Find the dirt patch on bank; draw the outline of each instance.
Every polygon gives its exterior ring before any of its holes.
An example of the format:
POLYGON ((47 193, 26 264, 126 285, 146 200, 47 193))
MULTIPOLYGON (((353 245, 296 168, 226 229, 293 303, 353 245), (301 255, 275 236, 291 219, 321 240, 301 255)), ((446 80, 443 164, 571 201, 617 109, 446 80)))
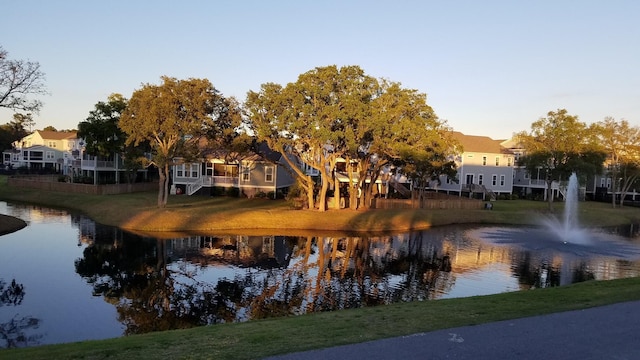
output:
POLYGON ((12 216, 4 215, 0 214, 0 235, 8 234, 19 230, 27 226, 27 223, 23 220, 12 216))

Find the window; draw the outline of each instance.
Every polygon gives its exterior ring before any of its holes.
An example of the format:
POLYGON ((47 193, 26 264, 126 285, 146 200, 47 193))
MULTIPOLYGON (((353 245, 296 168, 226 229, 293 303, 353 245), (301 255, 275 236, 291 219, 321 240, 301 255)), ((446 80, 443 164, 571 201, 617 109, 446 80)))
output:
POLYGON ((496 186, 497 184, 497 175, 492 175, 492 186, 496 186))
POLYGON ((482 158, 482 164, 484 167, 487 163, 487 158, 488 157, 484 156, 482 158))
POLYGON ((209 176, 213 176, 213 172, 214 164, 210 162, 207 162, 206 165, 206 175, 209 176))
POLYGON ((479 185, 483 185, 483 174, 479 174, 478 177, 478 183, 479 185))
POLYGON ((500 157, 496 157, 495 160, 495 165, 498 166, 500 165, 500 157))
POLYGON ((605 178, 601 178, 600 181, 601 179, 600 183, 600 187, 605 187, 605 178))
POLYGON ((250 170, 245 168, 242 173, 242 181, 245 182, 249 182, 250 180, 250 170))
POLYGON ((48 143, 48 147, 55 148, 56 148, 56 142, 54 141, 49 141, 48 143))
POLYGON ((54 152, 52 151, 46 151, 46 159, 51 160, 49 159, 54 159, 54 152))
POLYGON ((274 168, 271 166, 267 166, 269 167, 265 167, 265 182, 273 182, 273 174, 274 168))
POLYGON ((500 186, 505 186, 505 175, 500 175, 500 186))
POLYGON ((609 190, 611 187, 611 179, 609 178, 607 178, 607 186, 606 186, 609 190))
POLYGON ((195 164, 181 164, 176 166, 176 177, 198 177, 198 164, 194 163, 195 164))
POLYGON ((510 167, 512 166, 512 159, 513 158, 509 157, 507 159, 507 166, 510 167))

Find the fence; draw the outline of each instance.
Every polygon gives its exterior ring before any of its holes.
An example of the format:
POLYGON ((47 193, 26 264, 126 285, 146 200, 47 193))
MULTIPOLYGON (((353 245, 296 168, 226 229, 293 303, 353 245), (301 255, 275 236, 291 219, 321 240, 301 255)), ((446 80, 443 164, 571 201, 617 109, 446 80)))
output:
POLYGON ((158 189, 158 182, 126 184, 111 184, 97 185, 61 182, 57 181, 58 175, 52 176, 30 176, 8 177, 7 182, 8 186, 16 188, 24 188, 71 193, 77 193, 93 195, 109 195, 127 193, 151 191, 158 189))
POLYGON ((436 193, 427 193, 430 194, 420 199, 387 199, 379 198, 373 199, 372 207, 378 209, 460 209, 467 210, 480 209, 484 208, 484 204, 483 200, 471 199, 465 197, 453 196, 436 193))

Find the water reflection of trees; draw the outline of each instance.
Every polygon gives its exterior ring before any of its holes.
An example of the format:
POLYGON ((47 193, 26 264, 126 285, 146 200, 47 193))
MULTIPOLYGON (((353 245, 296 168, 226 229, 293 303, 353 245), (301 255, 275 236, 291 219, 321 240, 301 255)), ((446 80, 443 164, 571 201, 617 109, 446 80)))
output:
MULTIPOLYGON (((7 322, 0 323, 0 348, 8 348, 23 347, 37 345, 42 337, 42 335, 34 334, 28 335, 30 331, 38 328, 40 324, 41 320, 31 316, 25 316, 21 317, 16 314, 7 322)), ((17 283, 14 278, 9 285, 0 278, 0 307, 7 306, 11 306, 15 307, 21 304, 25 296, 24 285, 17 283)))
POLYGON ((367 306, 434 298, 452 285, 451 261, 447 252, 453 246, 445 236, 422 233, 400 236, 362 238, 356 237, 208 236, 196 236, 164 240, 145 238, 95 224, 82 227, 81 241, 88 243, 82 257, 76 261, 76 271, 92 285, 94 294, 102 296, 116 307, 121 321, 129 334, 210 324, 367 306), (234 268, 233 275, 215 275, 222 268, 234 268))
POLYGON ((588 261, 583 259, 573 260, 569 258, 555 257, 548 259, 537 256, 529 251, 515 251, 513 256, 514 260, 512 265, 514 273, 517 277, 520 284, 527 287, 542 288, 558 286, 595 279, 596 277, 594 272, 588 261), (572 262, 577 261, 577 263, 572 262))

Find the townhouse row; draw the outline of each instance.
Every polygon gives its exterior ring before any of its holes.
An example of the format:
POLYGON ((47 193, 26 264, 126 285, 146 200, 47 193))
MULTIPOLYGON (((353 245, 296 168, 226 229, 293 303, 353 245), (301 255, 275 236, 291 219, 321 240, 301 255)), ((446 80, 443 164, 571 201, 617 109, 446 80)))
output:
MULTIPOLYGON (((518 159, 524 152, 513 139, 495 140, 485 136, 476 136, 455 132, 453 137, 462 145, 464 152, 455 155, 458 173, 456 180, 445 177, 430 184, 430 190, 490 200, 515 194, 519 197, 546 197, 544 175, 538 173, 530 174, 518 166, 518 159)), ((281 154, 270 150, 262 144, 257 152, 233 159, 217 154, 210 154, 195 162, 181 162, 179 158, 171 173, 172 192, 179 194, 211 194, 222 191, 231 191, 251 197, 261 194, 272 196, 285 192, 295 181, 292 171, 286 166, 281 154)), ((86 153, 83 139, 79 139, 76 132, 43 131, 39 130, 14 143, 14 148, 3 152, 3 167, 10 169, 27 169, 31 172, 42 172, 62 174, 72 179, 91 179, 95 184, 124 182, 125 168, 120 157, 115 154, 105 158, 93 156, 86 153)), ((384 176, 378 177, 377 196, 386 196, 400 184, 407 188, 412 188, 409 179, 386 168, 384 176)), ((604 175, 589 180, 582 190, 585 197, 610 192, 611 180, 604 175)), ((298 166, 311 176, 319 176, 318 171, 299 161, 298 166)), ((563 183, 554 182, 552 188, 555 196, 563 196, 563 183)), ((337 168, 335 173, 341 183, 349 183, 343 168, 337 168)), ((155 176, 146 169, 138 173, 139 180, 155 176)))

